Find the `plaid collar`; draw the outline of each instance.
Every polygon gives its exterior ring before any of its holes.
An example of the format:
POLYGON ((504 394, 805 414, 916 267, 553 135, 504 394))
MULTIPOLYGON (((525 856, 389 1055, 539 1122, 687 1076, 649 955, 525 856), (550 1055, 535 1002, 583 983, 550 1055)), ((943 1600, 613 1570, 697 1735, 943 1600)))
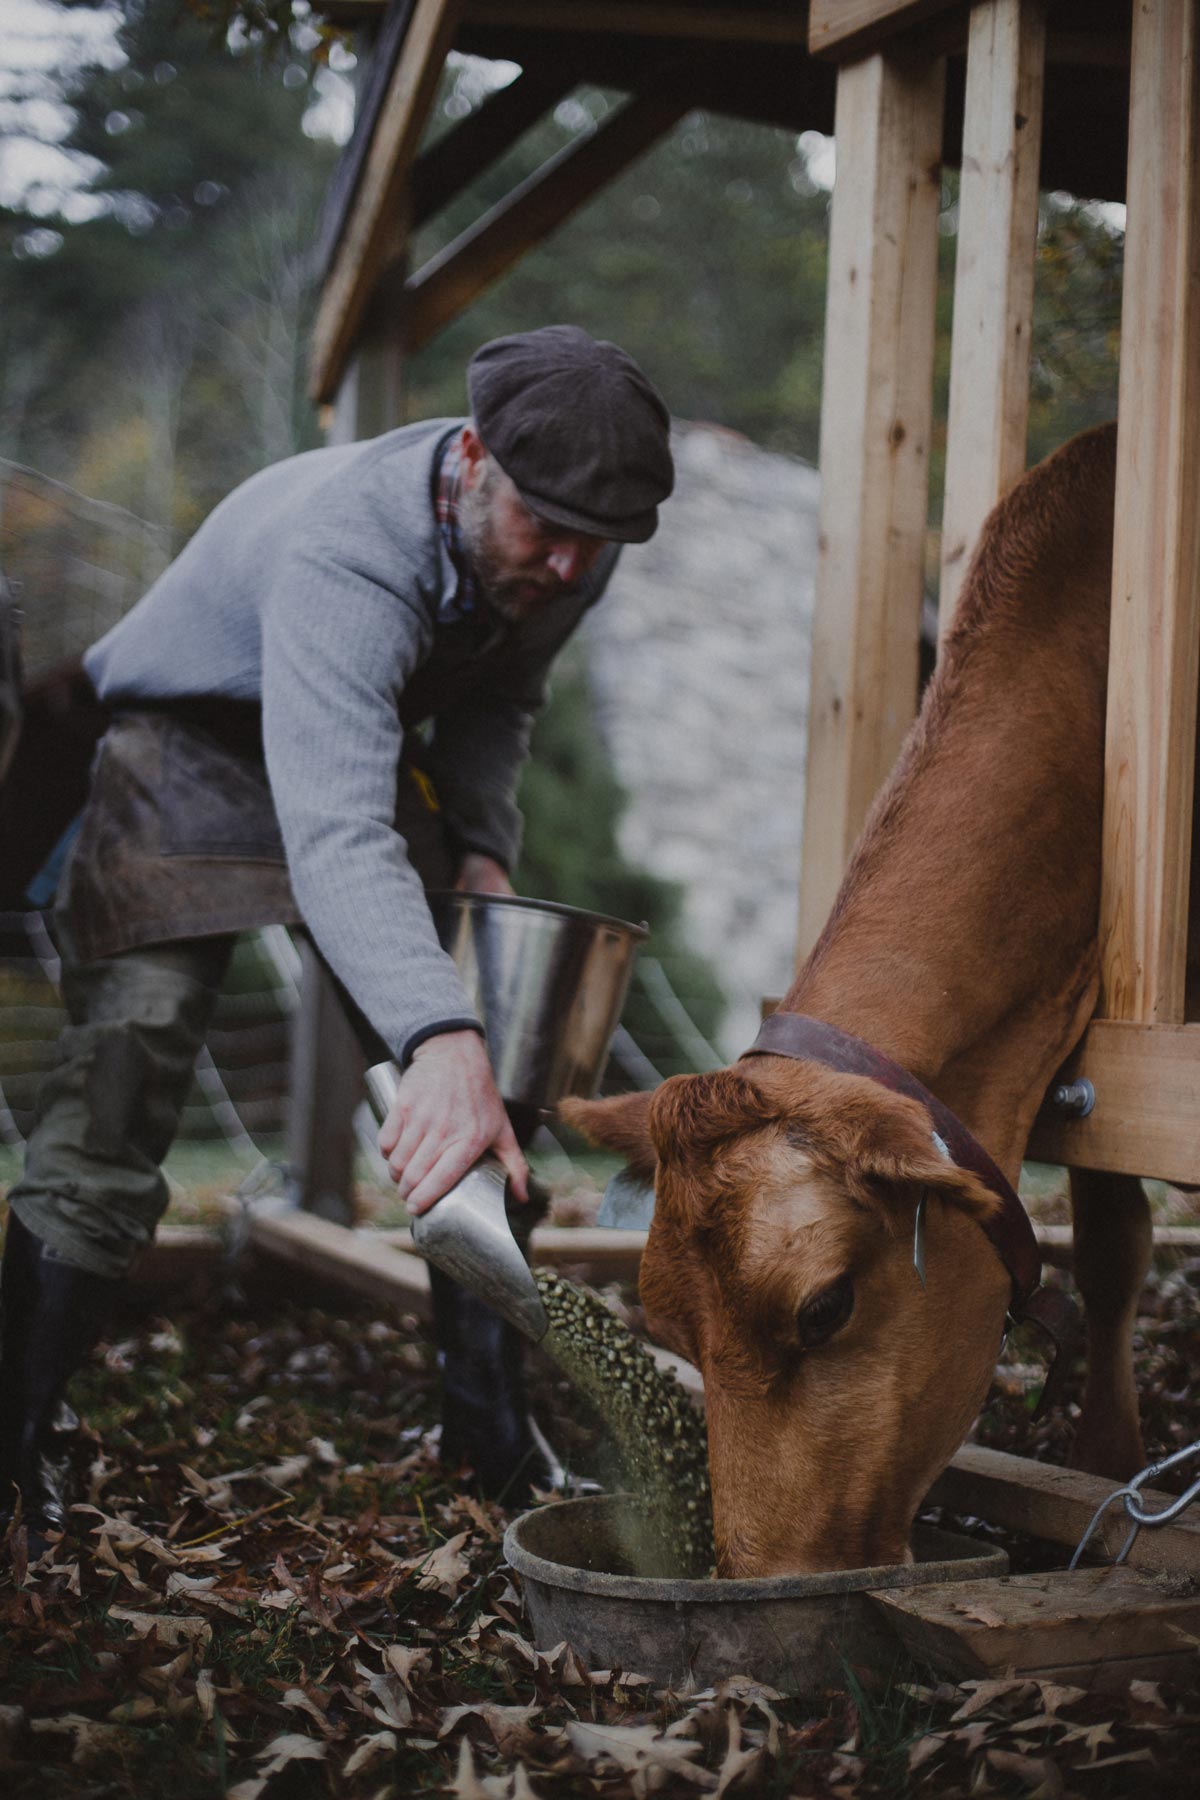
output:
POLYGON ((434 494, 435 511, 443 544, 456 580, 443 595, 438 608, 438 619, 444 623, 459 623, 477 615, 483 607, 483 596, 469 561, 461 530, 460 517, 461 497, 461 435, 455 432, 442 450, 434 494))

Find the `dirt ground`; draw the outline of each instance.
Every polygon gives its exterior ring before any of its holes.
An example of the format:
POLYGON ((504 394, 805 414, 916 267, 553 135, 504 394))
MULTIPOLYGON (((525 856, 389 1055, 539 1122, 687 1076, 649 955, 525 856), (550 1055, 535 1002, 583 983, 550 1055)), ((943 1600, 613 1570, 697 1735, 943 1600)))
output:
MULTIPOLYGON (((1000 1795, 1113 1797, 1193 1794, 1200 1751, 1200 1656, 1195 1693, 1142 1682, 1108 1700, 1029 1681, 944 1686, 914 1666, 898 1665, 884 1692, 866 1693, 848 1669, 844 1686, 785 1700, 747 1674, 699 1694, 659 1692, 635 1670, 586 1670, 568 1648, 534 1650, 500 1548, 505 1514, 466 1496, 436 1462, 436 1379, 431 1350, 413 1321, 243 1271, 174 1301, 166 1317, 131 1310, 79 1380, 75 1396, 86 1427, 75 1448, 81 1503, 60 1546, 31 1568, 20 1531, 10 1534, 0 1575, 0 1791, 13 1798, 287 1800, 330 1795, 376 1800, 448 1793, 472 1800, 742 1793, 748 1796, 1000 1795)), ((1190 1381, 1200 1347, 1200 1264, 1161 1258, 1145 1296, 1137 1354, 1149 1441, 1156 1453, 1200 1438, 1200 1400, 1190 1381)), ((979 1426, 980 1441, 1058 1461, 1069 1449, 1070 1413, 1034 1425, 1024 1346, 1015 1345, 979 1426)), ((604 1466, 603 1444, 547 1368, 537 1375, 539 1403, 577 1467, 604 1466)))

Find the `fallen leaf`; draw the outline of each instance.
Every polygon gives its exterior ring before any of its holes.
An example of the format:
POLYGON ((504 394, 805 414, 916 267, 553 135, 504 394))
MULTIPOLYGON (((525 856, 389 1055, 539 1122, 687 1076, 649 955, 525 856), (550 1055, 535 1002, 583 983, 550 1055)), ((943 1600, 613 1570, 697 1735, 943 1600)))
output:
POLYGON ((324 1760, 329 1745, 302 1734, 284 1734, 274 1739, 261 1751, 256 1754, 255 1760, 264 1764, 263 1776, 268 1779, 292 1763, 304 1760, 311 1761, 324 1760))
POLYGON ((999 1773, 1014 1776, 1031 1790, 1026 1800, 1055 1800, 1064 1793, 1065 1786, 1061 1772, 1049 1759, 1034 1757, 996 1749, 986 1751, 987 1764, 999 1773))
POLYGON ((526 1742, 530 1720, 543 1709, 537 1705, 501 1705, 489 1702, 467 1703, 442 1710, 437 1733, 439 1740, 449 1735, 464 1718, 477 1717, 485 1724, 501 1754, 508 1756, 516 1753, 526 1742))
POLYGON ((470 1532, 464 1531, 450 1538, 424 1557, 412 1559, 404 1565, 406 1569, 418 1571, 418 1587, 425 1591, 436 1590, 448 1597, 453 1597, 461 1581, 469 1572, 469 1564, 461 1552, 470 1532))
POLYGON ((564 1730, 572 1749, 587 1763, 612 1764, 620 1771, 631 1775, 676 1776, 707 1792, 717 1787, 717 1777, 702 1768, 696 1768, 692 1759, 700 1753, 701 1745, 665 1736, 654 1726, 609 1726, 578 1720, 568 1722, 564 1730))
POLYGON ((1006 1679, 962 1683, 962 1691, 970 1691, 970 1697, 952 1716, 952 1723, 971 1717, 990 1706, 998 1699, 1019 1695, 1028 1695, 1036 1686, 1031 1680, 1006 1679))
POLYGON ((394 1731, 384 1730, 365 1737, 345 1763, 343 1773, 347 1778, 356 1775, 383 1754, 396 1751, 399 1741, 394 1731))
POLYGON ((153 1632, 157 1634, 158 1641, 167 1648, 180 1643, 207 1643, 212 1636, 212 1627, 208 1621, 198 1615, 175 1615, 164 1613, 154 1613, 116 1606, 111 1606, 107 1616, 131 1626, 136 1637, 143 1638, 153 1632))

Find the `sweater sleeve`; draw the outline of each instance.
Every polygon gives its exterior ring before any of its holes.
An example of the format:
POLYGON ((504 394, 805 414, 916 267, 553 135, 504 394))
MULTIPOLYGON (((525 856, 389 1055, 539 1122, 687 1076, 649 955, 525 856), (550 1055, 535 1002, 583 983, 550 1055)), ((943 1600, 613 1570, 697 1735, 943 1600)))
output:
POLYGON ((401 1063, 432 1032, 477 1022, 453 962, 438 942, 421 884, 394 825, 397 773, 403 741, 396 702, 429 641, 428 609, 418 588, 384 545, 375 548, 327 515, 281 558, 263 607, 263 729, 266 760, 296 900, 317 945, 349 993, 401 1063))

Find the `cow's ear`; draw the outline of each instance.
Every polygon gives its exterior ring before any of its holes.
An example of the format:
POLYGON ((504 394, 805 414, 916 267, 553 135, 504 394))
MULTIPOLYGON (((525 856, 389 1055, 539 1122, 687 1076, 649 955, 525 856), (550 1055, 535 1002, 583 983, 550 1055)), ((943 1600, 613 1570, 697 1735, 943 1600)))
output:
POLYGON ((557 1111, 563 1120, 593 1144, 620 1153, 635 1175, 652 1179, 656 1164, 656 1152, 650 1133, 648 1119, 653 1092, 640 1091, 601 1099, 568 1098, 560 1102, 557 1111))
POLYGON ((928 1190, 982 1218, 996 1211, 1000 1204, 996 1195, 972 1172, 958 1166, 933 1131, 927 1112, 917 1101, 890 1093, 872 1128, 863 1132, 852 1160, 860 1174, 868 1181, 903 1184, 928 1190))

